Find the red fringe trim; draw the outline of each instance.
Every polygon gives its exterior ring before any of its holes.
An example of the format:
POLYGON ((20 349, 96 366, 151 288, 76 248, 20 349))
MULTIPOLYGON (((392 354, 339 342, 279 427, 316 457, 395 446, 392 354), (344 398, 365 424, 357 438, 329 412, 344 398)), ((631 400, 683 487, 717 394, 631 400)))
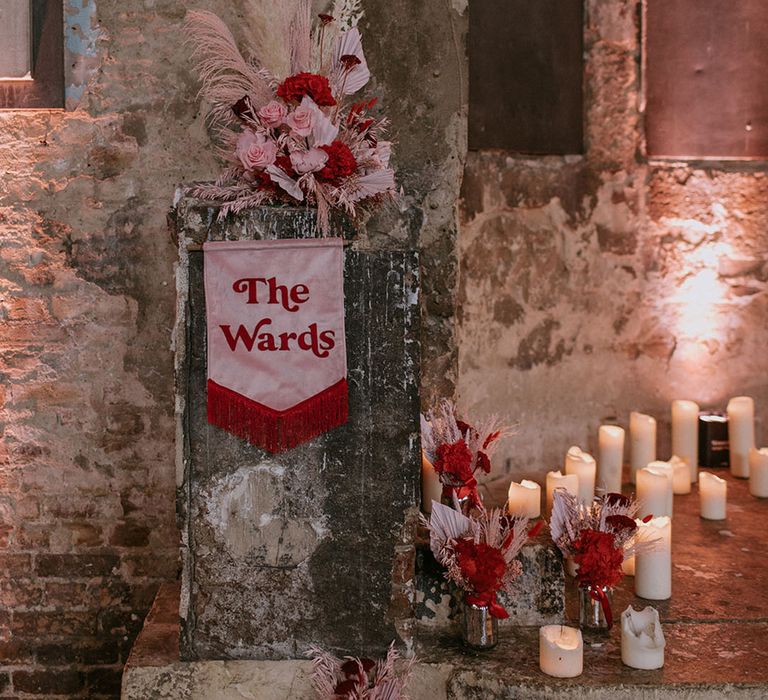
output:
POLYGON ((277 411, 250 399, 209 379, 207 383, 208 395, 207 404, 208 422, 272 453, 280 452, 294 447, 347 422, 348 416, 348 390, 346 377, 316 395, 286 410, 277 411))

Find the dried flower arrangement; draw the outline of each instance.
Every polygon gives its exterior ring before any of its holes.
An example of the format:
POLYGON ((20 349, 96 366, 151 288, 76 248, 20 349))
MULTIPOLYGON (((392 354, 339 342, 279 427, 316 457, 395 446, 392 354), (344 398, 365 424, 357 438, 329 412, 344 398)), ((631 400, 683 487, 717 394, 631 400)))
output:
POLYGON ((467 516, 453 508, 435 503, 427 525, 430 532, 430 548, 437 561, 446 568, 445 577, 463 590, 465 604, 487 607, 492 617, 507 618, 508 614, 496 597, 500 591, 510 591, 512 583, 522 572, 522 565, 516 558, 529 536, 534 536, 539 526, 528 533, 528 519, 507 516, 501 509, 487 510, 481 506, 478 514, 467 516))
POLYGON ((352 218, 395 197, 394 171, 390 166, 391 142, 383 138, 388 121, 373 114, 376 99, 352 98, 369 82, 370 76, 357 24, 362 14, 359 0, 335 0, 332 14, 320 14, 313 31, 310 0, 281 0, 273 13, 284 18, 275 31, 286 47, 290 58, 282 63, 289 73, 281 78, 266 67, 267 61, 259 45, 269 43, 264 35, 248 47, 247 58, 241 53, 230 30, 215 14, 205 11, 188 12, 185 29, 202 85, 200 94, 211 106, 207 118, 222 157, 230 163, 213 184, 199 184, 189 189, 191 195, 221 203, 220 217, 264 204, 296 205, 303 202, 317 207, 319 229, 328 233, 330 209, 340 209, 352 218))
POLYGON ((502 439, 512 434, 512 427, 502 424, 496 416, 491 416, 474 426, 458 418, 455 403, 444 399, 436 408, 421 416, 421 434, 423 450, 437 473, 443 486, 443 497, 450 502, 454 494, 469 507, 481 507, 475 474, 480 470, 487 474, 491 469, 490 458, 502 439))
POLYGON ((585 504, 564 489, 555 489, 550 526, 552 538, 564 557, 572 557, 577 566, 577 577, 580 587, 588 589, 591 596, 601 604, 608 626, 612 626, 612 614, 605 590, 616 586, 623 577, 622 564, 624 560, 647 548, 653 548, 655 541, 638 541, 637 535, 638 529, 635 519, 640 506, 636 500, 616 493, 610 493, 596 499, 590 504, 585 504))
POLYGON ((414 661, 399 663, 401 657, 392 643, 384 660, 375 661, 367 658, 346 657, 343 661, 324 651, 315 648, 310 651, 313 661, 312 684, 318 700, 407 700, 405 690, 414 661))

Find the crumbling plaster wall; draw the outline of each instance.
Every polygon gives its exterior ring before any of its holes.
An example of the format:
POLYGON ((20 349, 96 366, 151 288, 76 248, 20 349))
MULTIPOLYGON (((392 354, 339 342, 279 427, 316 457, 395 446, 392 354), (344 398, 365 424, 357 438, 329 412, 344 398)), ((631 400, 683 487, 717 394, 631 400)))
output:
MULTIPOLYGON (((92 698, 116 696, 122 663, 159 582, 177 576, 178 536, 174 522, 173 391, 169 343, 174 314, 173 264, 177 253, 167 233, 166 218, 177 182, 211 178, 218 170, 202 120, 181 30, 185 10, 195 6, 213 11, 234 27, 242 27, 246 0, 65 0, 67 110, 62 112, 0 112, 0 416, 3 432, 0 477, 0 697, 42 697, 54 693, 92 698)), ((424 272, 425 383, 450 393, 457 373, 453 328, 456 257, 456 199, 463 169, 464 57, 465 7, 460 3, 365 0, 364 41, 377 82, 372 86, 391 117, 404 196, 398 208, 372 221, 369 235, 405 237, 423 247, 424 272)))
POLYGON ((765 164, 650 162, 645 158, 641 106, 639 9, 637 0, 587 0, 586 5, 585 125, 586 151, 583 156, 529 158, 488 152, 470 154, 463 183, 459 320, 459 395, 463 409, 504 413, 518 424, 518 434, 495 458, 494 476, 539 475, 559 467, 570 443, 596 450, 597 427, 607 419, 627 426, 630 410, 649 412, 659 419, 659 453, 669 457, 670 400, 690 397, 704 406, 724 406, 729 396, 746 393, 758 400, 758 441, 768 439, 761 420, 768 400, 768 256, 768 182, 765 164))

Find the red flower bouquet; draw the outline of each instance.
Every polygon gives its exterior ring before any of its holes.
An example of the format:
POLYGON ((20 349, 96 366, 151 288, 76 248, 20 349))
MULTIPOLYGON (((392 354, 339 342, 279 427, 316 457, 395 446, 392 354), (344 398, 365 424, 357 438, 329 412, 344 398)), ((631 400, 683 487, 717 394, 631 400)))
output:
POLYGON ((636 541, 637 527, 634 517, 638 510, 637 502, 620 494, 608 493, 587 506, 563 489, 555 489, 550 527, 553 540, 565 557, 572 557, 577 566, 577 579, 580 586, 588 591, 590 596, 601 604, 608 627, 612 626, 612 615, 606 591, 617 585, 623 577, 622 564, 624 559, 653 543, 641 543, 636 541))
POLYGON ((487 607, 492 617, 507 618, 508 614, 498 600, 498 594, 503 591, 509 591, 512 583, 523 570, 517 557, 528 536, 527 529, 528 520, 523 518, 509 518, 498 509, 486 510, 481 506, 478 515, 466 516, 450 507, 435 503, 428 524, 430 531, 430 547, 437 561, 446 567, 446 577, 464 591, 465 604, 487 607))
POLYGON ((425 453, 438 475, 443 486, 443 498, 450 499, 454 495, 469 507, 482 505, 477 490, 476 474, 479 470, 488 474, 491 469, 490 456, 498 445, 501 439, 511 434, 511 427, 500 426, 496 416, 486 420, 477 428, 457 418, 455 405, 448 400, 441 402, 438 408, 421 417, 422 445, 425 453))

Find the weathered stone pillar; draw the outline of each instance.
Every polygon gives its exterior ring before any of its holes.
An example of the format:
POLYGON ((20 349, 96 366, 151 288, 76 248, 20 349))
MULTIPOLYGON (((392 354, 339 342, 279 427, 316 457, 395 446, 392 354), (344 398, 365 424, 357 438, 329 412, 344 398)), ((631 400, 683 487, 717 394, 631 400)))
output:
POLYGON ((411 249, 368 245, 346 227, 336 231, 346 239, 344 274, 350 413, 349 423, 282 455, 271 455, 206 423, 206 339, 202 241, 317 236, 312 210, 260 208, 222 224, 215 222, 216 211, 194 200, 180 199, 173 215, 181 255, 177 271, 176 386, 178 461, 178 510, 183 539, 181 654, 184 659, 287 658, 301 656, 312 643, 343 653, 379 653, 397 636, 389 613, 395 552, 408 511, 417 505, 419 462, 418 415, 419 406, 418 255, 411 249))

